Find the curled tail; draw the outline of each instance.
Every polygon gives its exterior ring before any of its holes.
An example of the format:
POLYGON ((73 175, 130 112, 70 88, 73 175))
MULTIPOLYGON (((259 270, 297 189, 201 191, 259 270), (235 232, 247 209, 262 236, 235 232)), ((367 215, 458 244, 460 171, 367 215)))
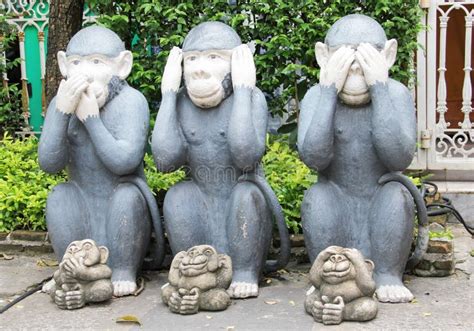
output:
POLYGON ((273 272, 285 267, 289 261, 290 255, 290 242, 288 230, 285 221, 283 212, 276 196, 270 186, 263 177, 255 173, 246 173, 239 177, 239 182, 248 181, 254 183, 261 191, 275 219, 278 228, 280 239, 280 253, 277 260, 267 260, 263 270, 266 272, 273 272))
POLYGON ((160 216, 158 207, 156 201, 145 180, 140 177, 131 175, 129 176, 121 177, 121 182, 126 182, 134 184, 140 191, 145 199, 150 213, 153 225, 155 231, 156 241, 156 245, 155 250, 153 253, 153 259, 147 267, 151 269, 158 269, 161 265, 163 261, 165 256, 164 237, 163 229, 160 216))
POLYGON ((418 231, 416 247, 413 253, 410 257, 407 263, 406 268, 410 270, 414 268, 421 260, 423 255, 427 250, 429 238, 429 234, 427 210, 422 195, 410 179, 399 172, 392 172, 382 176, 378 181, 381 185, 393 181, 398 182, 404 186, 410 193, 414 199, 417 211, 418 225, 418 231))

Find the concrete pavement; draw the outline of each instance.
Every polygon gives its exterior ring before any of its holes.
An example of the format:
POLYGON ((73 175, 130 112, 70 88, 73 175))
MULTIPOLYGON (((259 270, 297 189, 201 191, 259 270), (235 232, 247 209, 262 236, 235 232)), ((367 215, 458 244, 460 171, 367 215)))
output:
MULTIPOLYGON (((167 274, 154 272, 144 275, 151 280, 146 283, 146 288, 139 296, 114 299, 107 303, 90 306, 74 311, 59 310, 45 293, 35 293, 0 316, 0 330, 42 329, 52 330, 67 329, 113 330, 304 330, 330 329, 335 330, 470 330, 474 330, 474 279, 470 276, 474 270, 474 258, 469 254, 474 248, 474 240, 459 226, 453 226, 455 238, 455 253, 458 261, 456 273, 450 277, 440 278, 422 278, 408 275, 406 281, 416 298, 413 303, 401 304, 380 304, 378 317, 374 320, 366 323, 346 322, 338 326, 328 327, 313 322, 312 318, 305 313, 303 306, 306 291, 309 287, 307 275, 310 265, 293 265, 288 268, 289 272, 262 281, 261 295, 257 299, 237 300, 224 312, 203 312, 189 316, 182 316, 171 313, 160 301, 160 287, 166 282, 167 274), (133 315, 140 321, 141 326, 129 323, 120 324, 115 321, 123 315, 133 315)), ((11 260, 0 260, 0 305, 3 306, 15 293, 19 293, 29 285, 40 281, 50 275, 55 268, 36 265, 39 257, 16 256, 11 260)), ((50 254, 42 258, 53 258, 50 254)))

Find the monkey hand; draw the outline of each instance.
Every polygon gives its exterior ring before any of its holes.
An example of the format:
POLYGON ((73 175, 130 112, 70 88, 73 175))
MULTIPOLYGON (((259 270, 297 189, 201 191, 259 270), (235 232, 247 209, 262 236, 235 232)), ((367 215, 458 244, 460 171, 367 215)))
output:
POLYGON ((345 248, 342 253, 355 265, 357 264, 364 265, 365 263, 365 259, 361 252, 358 250, 354 248, 345 248))
POLYGON ((337 296, 334 300, 333 303, 329 303, 329 300, 327 296, 321 296, 324 303, 324 307, 323 311, 322 320, 323 324, 328 325, 333 325, 340 324, 343 319, 343 313, 345 305, 343 300, 341 296, 337 296))
POLYGON ((198 288, 194 288, 189 291, 185 289, 179 289, 179 292, 182 297, 180 309, 180 314, 194 314, 198 312, 199 308, 199 290, 198 288))
POLYGON ((65 293, 63 290, 59 289, 55 291, 54 300, 55 304, 61 309, 66 309, 65 293))
POLYGON ((56 109, 61 112, 65 114, 71 114, 75 111, 80 99, 82 94, 86 90, 89 85, 85 76, 83 75, 75 75, 66 80, 63 79, 60 83, 57 94, 56 99, 56 109))
POLYGON ((320 83, 322 86, 329 87, 334 85, 338 93, 342 90, 348 75, 349 70, 355 58, 355 51, 351 48, 346 46, 342 46, 330 57, 328 61, 325 65, 321 65, 320 78, 320 83))
POLYGON ((386 83, 388 79, 388 73, 390 66, 385 57, 382 53, 375 49, 371 44, 367 43, 361 43, 358 47, 355 55, 362 69, 366 81, 368 86, 371 86, 377 83, 377 82, 386 83))
POLYGON ((87 272, 87 268, 83 265, 82 257, 79 261, 73 257, 72 257, 68 259, 67 259, 61 263, 61 265, 66 274, 66 277, 70 279, 79 279, 84 278, 84 276, 87 272))
POLYGON ((311 312, 312 312, 312 315, 315 321, 321 323, 323 322, 323 315, 324 305, 321 301, 315 300, 313 304, 311 312))
POLYGON ((80 287, 79 289, 71 291, 65 292, 65 300, 66 308, 69 309, 75 309, 83 307, 85 304, 85 297, 84 292, 80 287))
POLYGON ((335 254, 339 254, 341 252, 341 248, 338 246, 329 246, 317 256, 316 260, 320 263, 324 262, 325 261, 331 256, 335 254))
POLYGON ((181 296, 176 292, 173 292, 170 297, 168 304, 170 310, 175 313, 180 313, 181 302, 182 300, 181 296))
POLYGON ((231 71, 232 81, 234 89, 239 87, 254 88, 256 84, 256 70, 254 61, 253 56, 247 44, 243 44, 233 49, 231 63, 231 71))
POLYGON ((88 88, 84 94, 83 92, 76 111, 76 115, 81 122, 86 121, 90 117, 99 117, 99 108, 97 100, 91 88, 88 88))
POLYGON ((183 56, 181 49, 177 47, 173 47, 169 54, 162 78, 161 85, 161 90, 163 94, 167 92, 172 92, 176 93, 179 89, 181 82, 182 73, 182 69, 181 65, 183 56))

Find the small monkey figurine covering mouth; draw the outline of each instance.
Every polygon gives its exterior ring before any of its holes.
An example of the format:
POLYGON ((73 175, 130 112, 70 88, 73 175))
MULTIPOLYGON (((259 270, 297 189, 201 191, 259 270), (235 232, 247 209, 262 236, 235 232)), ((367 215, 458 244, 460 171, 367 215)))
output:
POLYGON ((112 271, 106 264, 109 254, 108 249, 104 246, 98 246, 92 239, 86 239, 81 241, 73 241, 67 248, 58 270, 54 273, 54 277, 56 289, 51 294, 52 299, 60 309, 77 309, 82 307, 91 302, 101 302, 111 299, 113 294, 113 286, 111 281, 112 271))
POLYGON ((216 311, 225 310, 231 303, 230 295, 226 291, 230 286, 232 279, 232 265, 231 258, 224 254, 218 254, 216 250, 211 246, 207 245, 200 245, 193 247, 186 251, 179 252, 174 258, 171 265, 168 278, 169 282, 162 287, 162 299, 172 312, 182 314, 196 314, 199 310, 216 311))

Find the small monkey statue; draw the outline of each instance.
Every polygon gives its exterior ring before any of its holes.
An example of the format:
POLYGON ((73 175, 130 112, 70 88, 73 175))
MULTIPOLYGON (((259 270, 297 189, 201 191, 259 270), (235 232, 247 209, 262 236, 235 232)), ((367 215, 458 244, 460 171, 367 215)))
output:
POLYGON ((113 296, 113 286, 111 281, 112 271, 106 264, 109 254, 108 249, 104 246, 98 246, 91 238, 79 241, 73 241, 67 248, 58 270, 54 274, 56 289, 52 291, 51 296, 56 304, 61 309, 77 309, 82 307, 89 302, 100 302, 108 300, 113 296))
POLYGON ((182 314, 192 314, 196 313, 200 310, 217 311, 224 310, 230 305, 231 301, 230 297, 226 290, 229 288, 232 280, 232 265, 231 258, 224 254, 218 254, 212 246, 206 245, 199 245, 191 248, 187 251, 180 252, 174 257, 169 274, 169 282, 162 287, 162 300, 169 307, 172 312, 182 314))

